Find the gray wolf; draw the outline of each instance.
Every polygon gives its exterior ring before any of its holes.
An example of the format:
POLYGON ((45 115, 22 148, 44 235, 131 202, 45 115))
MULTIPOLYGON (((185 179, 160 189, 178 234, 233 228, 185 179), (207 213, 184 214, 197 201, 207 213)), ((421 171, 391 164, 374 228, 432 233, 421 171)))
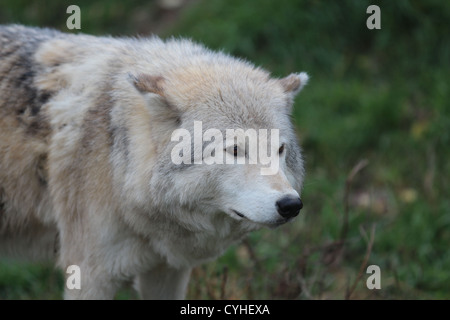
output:
MULTIPOLYGON (((133 281, 142 298, 183 299, 191 270, 196 265, 215 258, 250 232, 265 226, 275 227, 293 219, 303 206, 300 198, 304 173, 302 156, 290 118, 294 97, 308 81, 306 73, 294 73, 284 78, 274 78, 266 71, 247 62, 182 39, 96 37, 87 35, 65 34, 55 30, 9 25, 0 28, 0 254, 22 256, 34 259, 54 259, 62 269, 75 265, 81 269, 81 289, 65 289, 65 299, 112 299, 124 281, 133 281), (271 147, 279 159, 279 171, 270 175, 260 175, 261 164, 200 164, 172 161, 171 154, 177 142, 170 138, 176 129, 185 129, 193 134, 194 122, 201 122, 203 131, 214 128, 225 134, 226 129, 279 129, 279 144, 271 147)), ((224 146, 224 153, 229 157, 247 157, 239 150, 245 149, 246 139, 237 140, 241 142, 224 146)), ((204 141, 200 148, 209 146, 204 141)))

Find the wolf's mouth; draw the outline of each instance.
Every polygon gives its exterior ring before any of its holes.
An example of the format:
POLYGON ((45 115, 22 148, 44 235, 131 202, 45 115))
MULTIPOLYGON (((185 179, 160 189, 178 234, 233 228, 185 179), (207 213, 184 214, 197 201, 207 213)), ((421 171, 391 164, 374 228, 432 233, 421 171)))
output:
POLYGON ((292 220, 294 219, 292 218, 283 218, 265 223, 260 222, 256 222, 250 219, 242 213, 234 209, 230 209, 233 213, 241 218, 242 218, 260 225, 268 227, 272 229, 276 228, 292 220))
POLYGON ((232 209, 230 210, 232 211, 237 215, 242 218, 244 218, 248 219, 245 215, 236 210, 232 209))

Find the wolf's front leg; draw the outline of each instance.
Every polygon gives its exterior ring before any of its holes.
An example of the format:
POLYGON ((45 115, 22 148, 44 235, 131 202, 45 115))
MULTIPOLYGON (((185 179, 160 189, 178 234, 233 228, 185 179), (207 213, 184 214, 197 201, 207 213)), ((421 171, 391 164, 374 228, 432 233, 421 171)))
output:
POLYGON ((141 299, 177 300, 180 300, 185 298, 186 291, 191 272, 191 268, 186 268, 176 269, 166 265, 161 265, 145 273, 140 274, 136 279, 136 288, 140 295, 141 299))

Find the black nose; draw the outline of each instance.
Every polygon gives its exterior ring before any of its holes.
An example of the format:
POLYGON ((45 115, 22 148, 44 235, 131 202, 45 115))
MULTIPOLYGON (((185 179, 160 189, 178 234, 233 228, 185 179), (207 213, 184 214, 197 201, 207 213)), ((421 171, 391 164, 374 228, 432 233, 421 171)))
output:
POLYGON ((277 210, 280 215, 285 218, 291 218, 297 216, 300 210, 303 206, 303 204, 300 198, 296 197, 288 196, 286 196, 277 201, 276 204, 277 210))

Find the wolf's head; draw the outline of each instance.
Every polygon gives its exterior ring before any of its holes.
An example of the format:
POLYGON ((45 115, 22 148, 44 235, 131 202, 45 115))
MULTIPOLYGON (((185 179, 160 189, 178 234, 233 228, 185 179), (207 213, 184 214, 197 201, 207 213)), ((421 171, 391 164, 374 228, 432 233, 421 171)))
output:
POLYGON ((259 225, 276 226, 286 222, 297 216, 303 205, 300 196, 304 173, 302 156, 290 118, 294 97, 308 81, 307 73, 292 74, 282 79, 271 78, 268 73, 247 63, 221 54, 216 56, 210 55, 191 58, 185 65, 169 70, 164 74, 139 73, 132 76, 131 81, 143 97, 151 119, 153 145, 158 158, 154 164, 150 183, 155 191, 151 196, 157 205, 175 213, 178 209, 191 212, 200 212, 206 215, 226 215, 235 220, 251 222, 259 225))

